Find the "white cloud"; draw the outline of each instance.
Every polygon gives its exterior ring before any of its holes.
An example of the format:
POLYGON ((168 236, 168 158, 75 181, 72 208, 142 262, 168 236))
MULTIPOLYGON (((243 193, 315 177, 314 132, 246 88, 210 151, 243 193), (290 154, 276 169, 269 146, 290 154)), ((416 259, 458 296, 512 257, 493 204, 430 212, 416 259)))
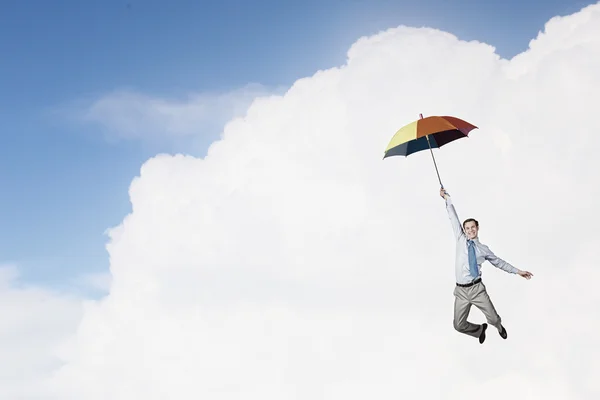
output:
POLYGON ((31 285, 25 285, 20 282, 17 268, 13 265, 3 265, 0 269, 0 360, 0 399, 36 399, 47 398, 44 387, 45 380, 62 364, 57 351, 69 335, 74 333, 82 315, 81 301, 75 297, 31 285))
POLYGON ((112 92, 93 100, 88 104, 79 104, 74 113, 81 122, 97 124, 110 140, 127 139, 159 140, 167 138, 175 139, 197 136, 213 139, 219 134, 226 122, 233 118, 242 116, 256 97, 266 96, 277 92, 258 84, 250 84, 243 87, 225 92, 208 92, 190 95, 185 99, 165 99, 125 89, 112 92))
POLYGON ((85 292, 89 293, 90 291, 105 294, 109 291, 112 278, 110 272, 103 271, 101 272, 92 272, 83 274, 78 276, 72 280, 72 284, 71 289, 83 290, 85 292))
MULTIPOLYGON (((47 383, 57 399, 366 399, 461 399, 484 395, 492 399, 593 399, 600 395, 597 340, 599 295, 594 286, 600 275, 594 257, 600 242, 596 204, 599 193, 597 149, 600 120, 593 118, 600 78, 600 3, 573 16, 554 20, 529 51, 510 61, 500 59, 489 45, 460 41, 448 34, 430 29, 397 28, 358 41, 350 50, 348 64, 296 82, 284 96, 256 100, 244 118, 228 123, 222 139, 212 145, 206 158, 160 155, 148 161, 130 188, 133 211, 110 235, 111 280, 109 296, 88 305, 74 337, 60 353, 64 364, 47 383), (536 275, 530 282, 485 265, 483 278, 510 335, 505 342, 490 328, 485 345, 455 332, 452 326, 454 244, 429 153, 381 161, 383 150, 396 129, 421 114, 454 114, 480 126, 470 137, 435 151, 442 179, 452 194, 461 218, 476 216, 481 222, 481 237, 499 256, 536 275)), ((474 308, 470 319, 483 323, 483 316, 474 308)))

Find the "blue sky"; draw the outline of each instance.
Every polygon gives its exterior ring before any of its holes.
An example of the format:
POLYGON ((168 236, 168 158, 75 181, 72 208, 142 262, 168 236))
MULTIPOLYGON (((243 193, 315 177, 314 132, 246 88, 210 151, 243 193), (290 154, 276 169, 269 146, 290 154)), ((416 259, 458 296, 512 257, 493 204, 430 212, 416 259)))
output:
MULTIPOLYGON (((358 37, 399 25, 430 26, 449 31, 464 39, 476 39, 494 45, 501 56, 509 58, 524 50, 550 17, 572 13, 591 3, 565 0, 487 2, 470 0, 445 3, 439 0, 410 1, 213 1, 59 1, 0 2, 0 130, 3 140, 0 149, 0 262, 17 263, 25 280, 58 284, 80 273, 105 271, 108 266, 104 230, 118 224, 129 211, 128 186, 144 161, 158 152, 193 151, 180 143, 147 143, 133 140, 109 141, 95 127, 76 124, 52 112, 58 108, 124 88, 154 96, 176 98, 192 92, 233 90, 253 81, 270 87, 289 85, 299 78, 344 62, 347 49, 358 37)), ((201 139, 201 150, 217 137, 218 132, 209 133, 201 139)), ((194 149, 193 153, 201 157, 204 152, 194 149)))

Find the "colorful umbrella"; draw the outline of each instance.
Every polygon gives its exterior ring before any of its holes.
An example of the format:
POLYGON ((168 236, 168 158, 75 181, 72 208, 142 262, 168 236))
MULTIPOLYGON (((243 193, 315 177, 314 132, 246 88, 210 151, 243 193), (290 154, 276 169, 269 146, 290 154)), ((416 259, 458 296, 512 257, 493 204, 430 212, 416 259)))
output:
POLYGON ((432 116, 424 118, 420 113, 420 119, 413 122, 401 128, 394 134, 385 151, 384 159, 391 156, 407 156, 413 153, 429 148, 432 156, 438 179, 442 188, 443 187, 433 153, 432 148, 439 148, 448 143, 461 138, 468 137, 469 132, 477 127, 459 118, 448 116, 432 116))

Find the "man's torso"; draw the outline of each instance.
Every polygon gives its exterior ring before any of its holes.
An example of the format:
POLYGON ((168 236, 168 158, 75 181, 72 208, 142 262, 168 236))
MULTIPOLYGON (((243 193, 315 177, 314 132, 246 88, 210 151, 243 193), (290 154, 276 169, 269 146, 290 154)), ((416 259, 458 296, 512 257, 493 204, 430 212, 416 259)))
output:
MULTIPOLYGON (((460 284, 466 284, 477 278, 472 276, 469 268, 468 247, 468 240, 465 235, 461 235, 456 242, 456 253, 455 266, 456 282, 460 284)), ((481 266, 486 259, 487 247, 481 243, 478 239, 474 240, 476 258, 478 267, 478 277, 481 277, 481 266)))

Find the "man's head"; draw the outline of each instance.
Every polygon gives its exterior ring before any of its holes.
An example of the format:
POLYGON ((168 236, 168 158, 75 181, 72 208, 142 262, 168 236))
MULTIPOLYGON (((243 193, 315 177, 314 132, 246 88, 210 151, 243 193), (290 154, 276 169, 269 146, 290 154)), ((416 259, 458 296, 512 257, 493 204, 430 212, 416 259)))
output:
POLYGON ((463 223, 463 228, 468 239, 472 239, 477 238, 478 234, 479 225, 478 221, 472 218, 468 218, 470 219, 466 219, 463 223))

